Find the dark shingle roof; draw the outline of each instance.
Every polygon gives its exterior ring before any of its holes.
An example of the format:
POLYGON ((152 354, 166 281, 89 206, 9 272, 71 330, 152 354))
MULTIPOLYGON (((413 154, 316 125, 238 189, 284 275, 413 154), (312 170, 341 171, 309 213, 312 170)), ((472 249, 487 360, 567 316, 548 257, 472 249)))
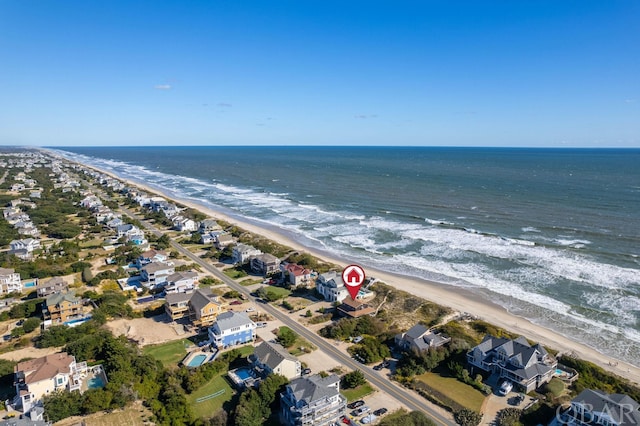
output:
POLYGON ((302 378, 297 378, 291 381, 289 385, 290 388, 297 401, 303 401, 310 404, 321 399, 331 397, 336 395, 339 393, 338 389, 335 385, 340 380, 338 376, 333 374, 324 378, 319 375, 315 375, 302 378))

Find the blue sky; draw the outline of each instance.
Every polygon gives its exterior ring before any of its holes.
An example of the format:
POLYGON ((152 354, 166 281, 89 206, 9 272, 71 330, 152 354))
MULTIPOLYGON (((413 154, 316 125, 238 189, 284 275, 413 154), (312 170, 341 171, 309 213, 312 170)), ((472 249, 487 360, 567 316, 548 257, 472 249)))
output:
POLYGON ((636 1, 383 1, 138 1, 0 0, 0 144, 53 146, 94 145, 421 145, 640 147, 640 2, 636 1))

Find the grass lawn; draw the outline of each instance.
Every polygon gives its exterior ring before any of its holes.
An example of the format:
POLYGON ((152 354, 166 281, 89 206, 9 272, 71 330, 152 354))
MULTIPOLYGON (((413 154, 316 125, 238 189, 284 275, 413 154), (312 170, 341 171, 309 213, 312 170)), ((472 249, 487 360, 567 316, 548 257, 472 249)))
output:
POLYGON ((264 290, 270 293, 273 293, 279 297, 282 298, 288 297, 291 293, 291 291, 285 288, 281 287, 271 286, 269 286, 264 290))
POLYGON ((247 272, 241 269, 233 268, 228 268, 223 271, 223 273, 229 277, 229 278, 234 279, 242 278, 248 276, 247 272))
POLYGON ((470 386, 459 381, 454 378, 444 377, 437 374, 429 372, 416 377, 416 380, 422 381, 431 387, 437 390, 462 406, 477 412, 480 412, 485 397, 481 392, 470 386))
POLYGON ((358 400, 369 394, 373 393, 374 391, 373 387, 368 383, 365 384, 352 389, 341 389, 341 393, 346 397, 348 402, 350 402, 358 400))
POLYGON ((145 346, 143 349, 143 354, 150 355, 162 362, 164 366, 172 365, 176 365, 183 359, 186 354, 186 348, 193 344, 192 342, 186 339, 182 339, 174 341, 156 345, 145 346))
POLYGON ((92 240, 87 240, 79 242, 79 247, 82 248, 97 248, 102 247, 103 241, 104 240, 98 239, 90 239, 92 240))
POLYGON ((205 418, 210 417, 216 412, 221 409, 224 403, 232 398, 234 391, 224 377, 224 374, 215 377, 191 394, 187 396, 187 400, 191 406, 195 415, 198 417, 205 418), (196 402, 196 399, 213 394, 224 389, 224 393, 215 397, 200 402, 196 402))
POLYGON ((302 338, 303 337, 298 336, 294 343, 291 347, 287 349, 290 354, 294 356, 299 356, 304 354, 309 353, 317 349, 314 345, 302 338), (300 347, 305 348, 305 350, 301 350, 300 347))
POLYGON ((240 284, 244 286, 248 286, 261 283, 263 281, 262 279, 248 278, 239 282, 240 284))

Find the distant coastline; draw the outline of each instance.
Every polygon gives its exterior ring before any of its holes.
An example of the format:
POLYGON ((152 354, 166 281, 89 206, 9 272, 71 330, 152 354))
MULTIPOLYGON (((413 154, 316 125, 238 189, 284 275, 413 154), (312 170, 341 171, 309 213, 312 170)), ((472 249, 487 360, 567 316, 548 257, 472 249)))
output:
MULTIPOLYGON (((572 340, 552 330, 535 324, 519 316, 510 313, 503 307, 491 302, 484 293, 484 300, 478 300, 477 291, 472 292, 459 288, 454 288, 437 282, 404 275, 394 274, 373 268, 367 268, 368 272, 388 283, 416 295, 451 307, 461 312, 469 312, 479 316, 489 322, 566 352, 575 352, 579 356, 640 384, 640 371, 637 367, 601 353, 590 347, 572 340)), ((299 242, 296 235, 267 222, 262 223, 258 220, 246 220, 236 215, 232 216, 212 206, 180 196, 150 182, 123 177, 112 171, 103 169, 92 164, 83 165, 99 170, 151 192, 159 193, 166 197, 202 211, 214 217, 229 221, 253 232, 302 250, 309 252, 318 257, 335 263, 345 265, 346 261, 328 251, 299 242)))

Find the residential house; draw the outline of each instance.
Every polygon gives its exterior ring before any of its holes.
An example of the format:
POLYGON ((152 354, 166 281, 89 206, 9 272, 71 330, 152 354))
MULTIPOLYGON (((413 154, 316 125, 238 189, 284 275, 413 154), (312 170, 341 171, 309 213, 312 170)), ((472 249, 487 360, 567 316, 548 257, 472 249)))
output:
POLYGON ((10 245, 10 249, 9 253, 14 255, 22 259, 30 259, 33 255, 33 251, 40 248, 40 239, 26 238, 28 239, 24 239, 11 241, 10 245))
POLYGON ((271 254, 267 253, 262 253, 251 258, 250 265, 253 272, 263 274, 261 275, 266 276, 272 274, 279 271, 280 261, 277 257, 271 254))
POLYGON ((404 333, 397 334, 395 337, 395 344, 399 349, 407 351, 411 350, 420 351, 424 351, 430 348, 435 348, 440 347, 450 342, 451 338, 435 332, 422 324, 418 323, 404 333))
POLYGON ((0 268, 0 294, 5 294, 22 291, 22 285, 20 275, 19 273, 16 273, 14 269, 4 268, 0 268))
POLYGON ((172 264, 161 262, 154 262, 146 265, 141 268, 140 281, 142 285, 148 288, 153 288, 163 286, 166 282, 168 277, 176 271, 172 264))
POLYGON ((114 218, 106 222, 105 224, 108 228, 112 229, 116 229, 120 226, 124 225, 125 224, 123 220, 121 218, 117 217, 114 218))
POLYGON ((196 231, 198 225, 194 220, 178 215, 179 216, 174 216, 172 220, 174 229, 181 232, 192 232, 196 231))
POLYGON ((213 244, 215 241, 216 237, 213 233, 207 232, 209 233, 202 233, 200 239, 200 244, 213 244))
POLYGON ((205 234, 210 233, 214 231, 221 231, 222 227, 218 224, 216 220, 212 219, 204 219, 200 224, 198 229, 201 234, 205 234))
POLYGON ((467 361, 471 366, 497 375, 499 379, 507 379, 513 382, 514 386, 522 392, 528 393, 538 388, 542 385, 550 381, 557 366, 557 360, 552 356, 539 344, 531 346, 523 336, 513 340, 487 335, 480 344, 470 350, 467 354, 467 361))
POLYGON ((136 259, 135 263, 138 268, 142 268, 142 267, 151 263, 158 262, 162 262, 167 263, 168 256, 166 252, 152 249, 153 250, 148 250, 144 252, 136 259))
POLYGON ((20 362, 14 366, 15 383, 17 404, 24 412, 28 412, 45 396, 59 390, 70 390, 75 388, 78 383, 73 380, 74 371, 76 367, 76 361, 74 356, 70 355, 65 352, 61 352, 26 361, 20 362))
POLYGON ((224 310, 222 303, 219 300, 217 296, 200 289, 193 292, 189 301, 189 319, 195 326, 204 327, 208 327, 214 324, 223 312, 224 310))
POLYGON ((98 223, 104 223, 109 221, 113 219, 117 215, 109 207, 105 206, 98 206, 92 210, 95 218, 98 223))
POLYGON ((91 209, 95 207, 103 205, 102 204, 102 202, 97 196, 93 195, 87 195, 84 199, 80 201, 80 206, 87 209, 91 209))
POLYGON ((348 290, 346 288, 340 274, 334 271, 330 271, 319 275, 316 281, 316 290, 324 297, 326 301, 335 302, 342 302, 345 298, 349 296, 348 290))
POLYGON ((141 230, 134 225, 132 224, 124 224, 117 226, 115 229, 117 238, 119 238, 133 235, 137 235, 141 233, 141 230))
POLYGON ((256 334, 256 325, 244 312, 226 312, 217 316, 215 323, 209 329, 209 336, 214 345, 219 348, 225 348, 254 341, 256 334))
POLYGON ((165 310, 166 313, 172 321, 176 321, 185 318, 189 318, 189 300, 191 299, 192 293, 170 293, 166 295, 165 310))
POLYGON ((233 247, 232 254, 232 261, 237 264, 243 264, 249 261, 251 257, 256 256, 262 254, 262 252, 252 246, 240 243, 233 247))
POLYGON ((308 285, 311 281, 311 277, 312 271, 300 265, 293 263, 280 264, 280 269, 287 278, 288 282, 294 286, 304 286, 308 285))
POLYGON ((249 360, 255 369, 264 376, 271 374, 280 374, 290 380, 301 376, 301 364, 299 360, 284 349, 280 344, 267 341, 262 341, 255 349, 253 354, 249 356, 249 360))
POLYGON ((623 426, 640 425, 640 404, 627 395, 619 394, 610 394, 597 390, 585 389, 575 398, 571 402, 570 408, 560 416, 558 424, 577 426, 623 426))
POLYGON ((22 301, 19 299, 14 298, 10 297, 12 298, 6 298, 0 299, 0 311, 3 311, 10 308, 11 307, 15 304, 19 303, 22 301))
POLYGON ((351 297, 346 297, 343 301, 337 308, 338 313, 344 316, 352 318, 358 318, 362 316, 368 315, 372 315, 375 313, 375 309, 365 302, 360 301, 351 299, 351 297))
POLYGON ((86 309, 80 297, 76 297, 73 291, 62 293, 56 293, 47 297, 43 305, 43 309, 44 327, 55 325, 73 325, 89 318, 88 309, 86 309))
POLYGON ((15 183, 11 185, 10 191, 15 192, 19 192, 25 190, 25 185, 21 183, 15 183))
POLYGON ((166 293, 186 292, 194 289, 197 283, 198 279, 198 273, 191 271, 179 271, 172 274, 167 277, 166 284, 164 288, 166 293))
POLYGON ((333 374, 323 378, 319 375, 293 379, 285 388, 285 392, 281 394, 281 424, 289 426, 326 426, 336 423, 340 423, 340 417, 345 415, 347 399, 340 393, 340 379, 337 375, 333 374))
POLYGON ((54 277, 44 283, 36 286, 37 296, 40 297, 46 297, 51 295, 57 293, 67 292, 69 286, 67 282, 61 277, 54 277))
POLYGON ((227 233, 223 233, 221 234, 217 234, 215 239, 214 242, 215 247, 219 250, 221 250, 225 248, 234 242, 233 237, 231 234, 227 233))
POLYGON ((29 195, 30 198, 35 198, 40 199, 42 195, 42 192, 40 191, 31 191, 29 195))

